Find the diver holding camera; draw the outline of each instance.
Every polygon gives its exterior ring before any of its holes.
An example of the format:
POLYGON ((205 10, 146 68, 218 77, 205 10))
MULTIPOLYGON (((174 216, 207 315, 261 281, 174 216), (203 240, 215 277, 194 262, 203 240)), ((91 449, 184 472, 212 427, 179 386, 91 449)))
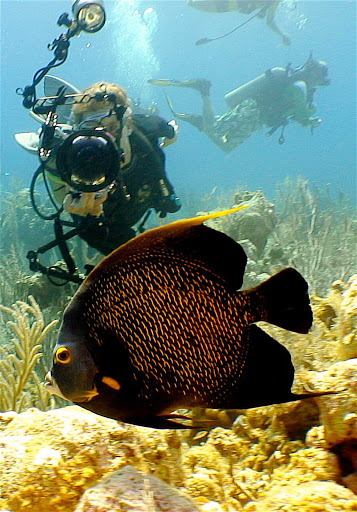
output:
POLYGON ((74 103, 72 107, 73 123, 74 130, 62 143, 56 151, 56 166, 50 173, 64 182, 62 186, 54 185, 53 190, 59 200, 63 199, 63 208, 72 215, 81 237, 105 255, 135 236, 134 226, 152 207, 162 216, 179 210, 181 204, 165 174, 165 156, 160 146, 160 139, 164 140, 163 144, 172 143, 176 138, 177 124, 168 123, 157 115, 132 114, 130 102, 123 88, 117 85, 104 82, 98 82, 81 92, 89 101, 74 103))
MULTIPOLYGON (((67 279, 72 281, 74 265, 69 265, 70 256, 65 241, 77 234, 92 247, 106 255, 136 235, 135 226, 144 218, 138 229, 142 231, 144 222, 153 209, 162 217, 180 210, 181 203, 166 175, 164 147, 176 141, 178 127, 175 121, 167 122, 160 117, 152 114, 133 114, 130 100, 122 87, 105 81, 97 82, 81 92, 65 81, 48 74, 56 59, 64 63, 69 44, 66 40, 78 31, 74 22, 64 23, 62 14, 60 21, 69 27, 67 34, 63 34, 52 43, 55 48, 55 59, 36 73, 31 86, 19 91, 24 96, 23 105, 31 110, 30 115, 43 124, 40 133, 24 133, 15 135, 17 142, 27 150, 38 155, 41 163, 33 178, 30 191, 34 209, 43 218, 55 220, 56 240, 28 255, 31 269, 50 274, 37 260, 37 256, 55 245, 59 246, 69 269, 67 279), (44 179, 51 201, 57 210, 54 215, 46 217, 41 214, 34 201, 34 191, 36 180, 41 173, 44 179), (45 81, 45 97, 36 99, 35 87, 43 77, 45 81), (72 215, 73 223, 59 220, 62 210, 72 215), (71 232, 63 234, 62 225, 74 227, 71 232), (62 46, 66 53, 58 50, 62 46)), ((92 20, 89 15, 83 16, 77 15, 77 19, 92 20)), ((85 4, 85 0, 79 0, 80 5, 85 4)), ((90 7, 98 2, 90 2, 90 7)))
MULTIPOLYGON (((97 82, 80 93, 70 95, 72 125, 64 124, 47 127, 53 133, 52 142, 46 133, 46 125, 36 141, 36 134, 31 134, 33 147, 39 152, 42 166, 56 202, 62 205, 63 210, 71 214, 79 236, 91 246, 105 255, 136 235, 133 226, 138 223, 148 210, 153 209, 162 217, 178 211, 181 205, 165 173, 165 155, 161 148, 177 140, 177 125, 173 122, 167 122, 159 116, 146 114, 132 114, 130 102, 123 87, 105 82, 97 82)), ((24 146, 23 138, 17 135, 17 141, 24 146)), ((61 105, 66 105, 66 96, 61 105)))

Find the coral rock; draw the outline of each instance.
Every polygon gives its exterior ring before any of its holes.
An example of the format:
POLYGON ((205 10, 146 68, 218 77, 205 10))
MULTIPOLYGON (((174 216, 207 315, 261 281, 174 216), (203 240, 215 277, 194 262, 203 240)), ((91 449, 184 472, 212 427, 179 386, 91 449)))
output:
POLYGON ((157 512, 165 510, 169 512, 199 512, 199 510, 193 502, 182 496, 175 490, 159 479, 141 472, 128 465, 117 471, 100 483, 85 492, 75 512, 125 512, 129 510, 133 512, 157 512))
POLYGON ((351 491, 340 486, 333 482, 308 482, 298 485, 292 484, 288 485, 276 486, 261 500, 255 503, 249 503, 244 509, 245 512, 311 512, 348 512, 357 510, 357 499, 351 491))
POLYGON ((131 427, 90 413, 78 407, 71 406, 43 413, 36 409, 30 409, 24 413, 18 414, 9 422, 9 415, 0 415, 0 504, 10 508, 12 512, 46 512, 50 509, 54 512, 67 512, 73 510, 86 489, 92 487, 102 478, 130 463, 140 469, 151 473, 155 471, 171 482, 176 476, 177 463, 174 457, 177 450, 172 444, 177 445, 177 440, 168 434, 150 430, 131 427), (6 425, 3 429, 1 424, 6 425), (145 449, 145 460, 143 455, 145 449))
POLYGON ((317 387, 323 386, 326 389, 337 390, 341 390, 341 392, 318 399, 318 403, 320 412, 320 421, 324 427, 325 437, 329 447, 338 456, 342 474, 342 482, 354 492, 357 493, 357 359, 351 359, 351 360, 340 362, 333 365, 327 371, 318 373, 312 380, 313 385, 317 387))
POLYGON ((342 390, 339 393, 325 396, 318 399, 318 404, 321 424, 325 427, 325 432, 326 440, 330 446, 333 446, 352 439, 357 439, 357 358, 345 361, 339 362, 331 366, 327 371, 316 373, 310 381, 314 389, 337 391, 342 390))
POLYGON ((352 358, 357 358, 357 275, 354 275, 349 281, 347 290, 342 295, 339 323, 340 345, 339 350, 343 359, 352 358))

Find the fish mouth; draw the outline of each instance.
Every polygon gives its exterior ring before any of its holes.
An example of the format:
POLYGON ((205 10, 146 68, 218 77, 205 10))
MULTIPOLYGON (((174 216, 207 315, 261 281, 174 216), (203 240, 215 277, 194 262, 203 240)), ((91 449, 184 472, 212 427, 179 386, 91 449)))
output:
POLYGON ((46 375, 44 384, 46 389, 51 395, 55 395, 67 401, 78 402, 89 402, 93 398, 99 394, 95 385, 92 390, 85 391, 78 394, 74 394, 69 397, 64 396, 55 380, 52 375, 50 370, 46 375))

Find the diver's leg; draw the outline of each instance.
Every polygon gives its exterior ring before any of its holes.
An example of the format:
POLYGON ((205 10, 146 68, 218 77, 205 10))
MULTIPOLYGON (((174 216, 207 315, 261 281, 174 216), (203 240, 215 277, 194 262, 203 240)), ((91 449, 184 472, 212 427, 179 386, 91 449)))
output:
POLYGON ((205 95, 201 94, 202 100, 202 114, 205 126, 211 126, 215 120, 215 114, 210 95, 209 94, 205 95))
POLYGON ((201 115, 191 114, 179 113, 175 113, 175 117, 178 119, 181 119, 186 122, 194 126, 200 131, 204 131, 204 127, 203 118, 201 115))
POLYGON ((199 92, 201 96, 202 102, 202 115, 188 114, 175 114, 177 118, 180 118, 193 125, 201 131, 208 133, 208 132, 212 132, 215 119, 215 115, 210 95, 210 91, 211 83, 207 80, 202 79, 193 80, 187 81, 185 87, 189 87, 193 88, 199 92), (187 84, 189 81, 189 85, 187 84))
POLYGON ((166 95, 166 99, 169 107, 171 111, 175 118, 180 119, 184 121, 189 123, 197 128, 198 130, 203 131, 203 117, 200 115, 191 114, 179 113, 175 111, 172 103, 171 100, 168 95, 166 95))
POLYGON ((147 81, 153 85, 166 86, 173 86, 191 88, 196 90, 200 93, 202 100, 202 115, 179 113, 174 110, 170 99, 167 95, 166 97, 169 107, 175 117, 191 124, 201 131, 206 131, 206 128, 210 129, 214 121, 214 113, 210 98, 210 93, 211 81, 202 78, 197 79, 187 80, 182 81, 165 79, 151 79, 147 81))
POLYGON ((199 78, 199 79, 188 80, 179 82, 174 85, 178 85, 181 87, 185 87, 192 88, 196 90, 200 93, 202 100, 202 116, 184 114, 185 116, 189 116, 185 120, 196 126, 199 121, 201 131, 211 130, 213 124, 215 119, 215 115, 210 95, 210 90, 212 83, 208 80, 199 78), (202 120, 198 121, 199 117, 202 120))

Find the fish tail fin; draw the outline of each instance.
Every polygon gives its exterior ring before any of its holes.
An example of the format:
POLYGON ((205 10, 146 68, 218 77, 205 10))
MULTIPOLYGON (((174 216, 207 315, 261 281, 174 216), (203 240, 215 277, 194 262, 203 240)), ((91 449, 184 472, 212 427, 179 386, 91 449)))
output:
POLYGON ((308 293, 308 284, 298 271, 287 267, 254 289, 259 295, 264 297, 265 308, 265 314, 261 319, 268 322, 288 330, 300 333, 307 333, 311 327, 313 318, 308 293))
POLYGON ((253 324, 249 326, 248 334, 249 340, 249 348, 245 365, 242 377, 240 381, 237 394, 228 405, 231 408, 243 409, 293 401, 301 400, 309 398, 314 398, 338 393, 334 391, 316 392, 301 394, 295 394, 290 391, 294 380, 294 369, 289 351, 256 325, 253 324))

